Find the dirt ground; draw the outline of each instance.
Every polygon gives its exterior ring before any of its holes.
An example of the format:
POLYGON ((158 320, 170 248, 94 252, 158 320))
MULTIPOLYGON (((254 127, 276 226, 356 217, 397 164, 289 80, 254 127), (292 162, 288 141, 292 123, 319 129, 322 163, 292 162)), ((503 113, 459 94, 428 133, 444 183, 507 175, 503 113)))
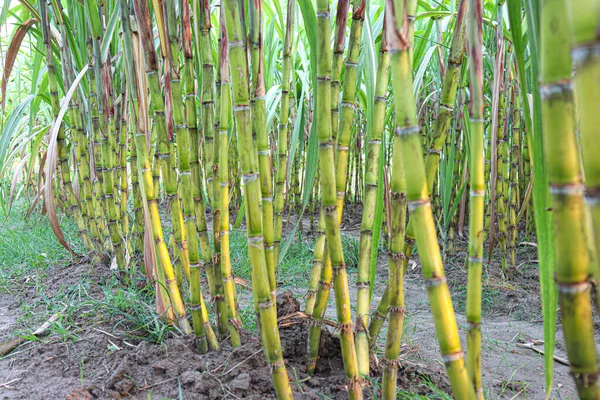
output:
MULTIPOLYGON (((96 399, 123 398, 146 399, 261 399, 274 397, 269 370, 264 362, 259 339, 248 332, 244 333, 243 346, 235 350, 224 340, 219 351, 201 355, 195 352, 192 338, 172 333, 161 345, 134 338, 117 315, 112 321, 103 320, 88 309, 70 317, 78 323, 77 340, 65 340, 51 335, 39 341, 27 342, 0 361, 0 399, 96 399)), ((545 383, 542 355, 517 345, 541 341, 543 337, 535 248, 523 244, 519 252, 519 267, 509 283, 502 283, 494 263, 489 267, 484 295, 484 318, 482 326, 483 378, 487 399, 511 398, 543 399, 545 383)), ((398 388, 430 398, 441 398, 431 387, 449 394, 450 389, 438 351, 433 322, 417 258, 413 256, 406 277, 406 316, 398 388)), ((296 399, 346 399, 347 395, 338 339, 329 331, 323 335, 318 373, 312 378, 304 373, 308 327, 305 320, 297 317, 285 320, 280 329, 283 351, 296 399)), ((82 264, 50 267, 44 293, 49 297, 69 283, 89 279, 98 283, 113 274, 107 266, 82 264)), ((15 295, 0 294, 0 343, 13 338, 18 327, 17 321, 22 305, 33 301, 36 291, 29 289, 15 295)), ((464 302, 466 271, 462 267, 465 251, 458 251, 445 262, 461 335, 464 340, 466 329, 464 302)), ((555 363, 553 399, 575 399, 576 394, 567 366, 555 363)), ((301 310, 305 288, 293 288, 278 296, 278 311, 281 316, 301 310)), ((379 302, 387 277, 386 256, 380 256, 372 309, 379 302)), ((556 355, 566 359, 561 329, 557 329, 556 355)), ((99 285, 91 285, 85 296, 100 299, 104 295, 99 285)), ((381 366, 375 358, 372 362, 372 379, 376 381, 381 377, 381 366)), ((357 236, 357 223, 350 220, 345 223, 346 234, 357 236)), ((335 307, 332 299, 325 317, 335 321, 335 307)), ((385 342, 385 327, 378 341, 380 349, 385 342)), ((350 281, 355 282, 356 270, 349 270, 350 281)), ((365 398, 375 398, 374 394, 366 388, 365 398)), ((457 248, 464 248, 464 243, 458 243, 457 248)), ((350 284, 355 299, 354 286, 350 284)))

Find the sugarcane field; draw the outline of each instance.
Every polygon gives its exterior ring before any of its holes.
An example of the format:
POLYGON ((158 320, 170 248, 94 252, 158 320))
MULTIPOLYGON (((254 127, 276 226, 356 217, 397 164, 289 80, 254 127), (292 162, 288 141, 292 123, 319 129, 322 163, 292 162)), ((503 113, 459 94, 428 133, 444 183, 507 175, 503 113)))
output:
POLYGON ((600 400, 600 292, 600 0, 0 0, 0 399, 404 399, 573 399, 600 400))

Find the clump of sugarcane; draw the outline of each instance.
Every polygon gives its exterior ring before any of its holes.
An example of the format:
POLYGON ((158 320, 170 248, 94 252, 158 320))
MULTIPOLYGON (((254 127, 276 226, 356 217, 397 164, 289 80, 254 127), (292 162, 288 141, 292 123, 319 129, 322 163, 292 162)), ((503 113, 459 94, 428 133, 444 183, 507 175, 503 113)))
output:
MULTIPOLYGON (((177 185, 170 162, 170 155, 168 147, 164 104, 158 76, 158 64, 155 50, 149 8, 144 0, 134 0, 136 17, 140 31, 146 65, 146 75, 152 103, 154 121, 158 135, 157 146, 157 153, 162 156, 154 161, 160 162, 165 186, 169 186, 167 191, 171 196, 171 207, 177 208, 181 214, 180 204, 177 195, 177 185), (169 177, 174 181, 168 181, 169 177)), ((147 154, 147 147, 145 135, 143 131, 136 134, 138 156, 144 176, 144 183, 146 196, 152 219, 153 229, 152 229, 160 261, 175 313, 181 328, 186 334, 191 331, 176 279, 175 273, 162 232, 162 227, 158 210, 156 184, 148 178, 153 178, 149 160, 147 154)), ((175 224, 179 224, 182 219, 174 219, 175 224)), ((137 129, 143 128, 138 125, 137 129)), ((178 211, 174 210, 172 215, 178 211)))
POLYGON ((580 167, 580 156, 575 131, 575 114, 570 47, 572 38, 568 15, 567 1, 561 0, 550 0, 541 4, 540 34, 541 74, 540 92, 542 100, 542 112, 544 148, 552 206, 554 231, 556 243, 556 264, 555 279, 557 284, 563 329, 568 358, 579 396, 583 399, 600 399, 599 368, 594 333, 591 304, 590 261, 587 246, 585 223, 584 187, 580 167))
POLYGON ((407 202, 414 222, 415 236, 418 243, 423 272, 443 360, 450 380, 454 396, 458 399, 466 399, 473 396, 473 388, 469 383, 463 359, 456 321, 442 263, 428 192, 426 173, 420 139, 415 99, 413 93, 412 68, 409 36, 408 11, 405 3, 387 0, 385 17, 389 19, 386 32, 391 54, 392 80, 395 102, 396 122, 397 126, 394 133, 400 140, 402 163, 405 170, 410 169, 411 173, 406 174, 407 202))
MULTIPOLYGON (((495 166, 496 176, 495 194, 496 208, 495 218, 491 219, 489 223, 493 224, 497 219, 498 227, 498 239, 501 251, 501 258, 502 272, 506 273, 507 264, 506 253, 507 249, 508 221, 507 203, 508 197, 508 136, 507 131, 509 125, 507 121, 508 110, 507 99, 508 86, 505 81, 506 73, 504 66, 509 64, 506 61, 506 54, 503 35, 499 33, 497 35, 499 44, 498 49, 499 54, 497 59, 500 65, 498 69, 499 73, 495 78, 499 86, 498 99, 496 152, 492 149, 492 157, 495 153, 497 156, 492 162, 495 166)), ((497 16, 501 27, 502 15, 500 11, 497 16)))
MULTIPOLYGON (((174 5, 166 2, 166 24, 171 49, 170 84, 172 99, 172 112, 176 138, 178 167, 180 173, 179 190, 182 200, 186 238, 186 243, 182 248, 187 247, 189 270, 184 272, 190 284, 191 304, 190 309, 192 316, 194 331, 197 338, 198 348, 201 353, 207 352, 207 347, 215 349, 219 346, 209 321, 205 303, 200 288, 200 258, 198 250, 197 231, 192 193, 190 155, 193 150, 190 146, 190 137, 189 130, 185 117, 185 109, 183 101, 182 85, 180 79, 180 69, 178 53, 179 43, 181 39, 185 62, 190 63, 192 59, 191 38, 191 30, 189 18, 189 5, 184 3, 182 31, 178 32, 173 28, 177 26, 174 5)), ((186 257, 186 252, 180 252, 181 257, 186 257)))
POLYGON ((512 105, 513 103, 511 138, 510 165, 510 176, 509 183, 510 187, 509 198, 509 227, 508 236, 509 242, 507 247, 509 260, 509 266, 511 271, 516 271, 516 255, 515 253, 518 235, 518 225, 517 217, 520 197, 519 190, 519 179, 521 171, 519 167, 521 140, 521 122, 520 95, 517 91, 518 87, 515 83, 512 89, 512 105))
MULTIPOLYGON (((570 3, 570 8, 572 36, 572 44, 571 55, 575 69, 575 85, 578 102, 581 148, 586 190, 585 198, 591 214, 591 222, 594 233, 594 246, 597 253, 600 249, 600 163, 597 159, 600 143, 597 130, 600 125, 600 114, 594 106, 600 103, 600 94, 596 85, 600 80, 600 60, 598 56, 600 51, 600 39, 598 35, 600 27, 600 9, 598 0, 589 0, 576 4, 570 3)), ((600 276, 600 260, 596 257, 589 269, 593 281, 594 297, 596 308, 600 311, 600 298, 597 287, 600 276)))
POLYGON ((469 227, 467 310, 467 366, 470 383, 474 389, 476 397, 480 399, 484 399, 481 377, 481 283, 484 244, 483 237, 485 200, 486 188, 484 172, 485 168, 484 159, 484 129, 485 125, 484 114, 483 61, 482 47, 483 1, 479 0, 469 0, 469 43, 468 50, 471 100, 469 105, 470 127, 470 159, 469 167, 470 177, 470 202, 469 227))
POLYGON ((132 36, 130 24, 130 7, 127 0, 120 0, 119 3, 121 15, 122 37, 122 48, 125 55, 125 80, 127 88, 127 94, 123 101, 131 112, 123 112, 128 116, 124 122, 127 126, 128 134, 130 140, 129 157, 129 162, 132 178, 131 182, 133 197, 133 202, 134 222, 132 236, 132 247, 134 252, 140 252, 143 250, 144 230, 144 213, 141 195, 136 143, 135 132, 135 124, 137 123, 135 114, 138 109, 138 103, 137 90, 133 83, 136 78, 133 64, 133 51, 132 36))
POLYGON ((89 76, 92 117, 92 126, 94 145, 94 159, 97 171, 101 171, 99 179, 102 201, 106 214, 106 218, 111 244, 115 250, 118 267, 121 271, 125 271, 125 250, 123 244, 121 228, 119 222, 119 211, 116 205, 115 182, 114 168, 116 164, 113 149, 116 138, 114 114, 114 106, 112 96, 112 81, 110 67, 107 60, 102 60, 101 49, 101 43, 103 28, 96 2, 86 3, 86 14, 89 21, 89 33, 92 43, 90 58, 92 66, 89 76), (103 84, 99 85, 100 80, 103 84))
MULTIPOLYGON (((96 250, 100 249, 100 233, 96 224, 94 210, 91 178, 90 161, 88 151, 88 143, 87 130, 83 123, 82 112, 77 91, 74 91, 69 111, 69 118, 74 127, 71 131, 72 142, 75 148, 76 162, 76 170, 83 183, 80 198, 82 217, 89 228, 89 232, 92 243, 96 245, 96 250)), ((63 39, 61 53, 61 61, 65 87, 69 87, 73 84, 75 77, 68 38, 65 25, 63 20, 64 16, 61 4, 59 2, 53 5, 57 24, 59 27, 63 39)), ((93 247, 88 249, 94 251, 93 247)))
MULTIPOLYGON (((68 203, 68 212, 73 214, 75 220, 79 231, 79 235, 86 247, 91 250, 94 246, 89 236, 89 232, 84 219, 84 215, 75 195, 72 184, 71 175, 68 159, 68 155, 65 132, 62 123, 58 131, 56 142, 59 175, 65 189, 68 203)), ((55 118, 59 115, 60 105, 58 97, 58 84, 56 76, 56 67, 51 39, 50 24, 47 5, 44 1, 40 1, 40 16, 42 27, 43 40, 46 51, 46 61, 48 73, 48 86, 50 93, 50 99, 52 111, 55 118)))
POLYGON ((241 26, 240 14, 240 4, 235 0, 226 0, 223 5, 229 45, 230 61, 230 66, 232 73, 233 110, 238 134, 238 146, 244 191, 244 196, 248 245, 252 267, 252 276, 253 294, 260 313, 261 336, 265 358, 270 367, 276 391, 280 398, 292 398, 291 390, 285 365, 283 361, 274 300, 271 295, 264 249, 264 240, 262 228, 261 198, 259 178, 259 173, 256 169, 256 154, 253 150, 250 116, 248 69, 245 40, 245 36, 241 26))

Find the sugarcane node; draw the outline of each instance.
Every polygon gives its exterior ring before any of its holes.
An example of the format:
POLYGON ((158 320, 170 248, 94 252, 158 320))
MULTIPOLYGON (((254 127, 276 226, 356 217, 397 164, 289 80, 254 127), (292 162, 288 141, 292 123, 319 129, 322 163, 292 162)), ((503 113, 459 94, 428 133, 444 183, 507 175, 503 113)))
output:
POLYGON ((405 256, 404 252, 395 252, 389 251, 388 253, 388 257, 394 261, 402 261, 406 260, 406 254, 405 256))
POLYGON ((431 288, 446 284, 446 277, 444 276, 439 277, 433 276, 435 277, 424 279, 425 283, 426 288, 431 288))
POLYGON ((388 306, 388 312, 397 314, 401 316, 405 314, 405 307, 403 306, 388 306))
POLYGON ((481 323, 476 322, 467 320, 467 325, 469 329, 480 329, 481 323))
POLYGON ((214 253, 212 259, 213 265, 218 265, 220 262, 220 253, 214 253))
POLYGON ((541 84, 539 89, 542 100, 551 102, 555 100, 561 100, 572 101, 573 95, 573 83, 571 79, 565 79, 549 83, 541 84))
POLYGON ((585 43, 576 45, 571 49, 571 53, 572 61, 576 69, 579 69, 585 66, 588 62, 597 61, 600 57, 600 41, 596 40, 596 41, 589 43, 585 43))
POLYGON ((579 196, 583 195, 584 191, 584 185, 580 182, 567 183, 563 184, 550 184, 550 195, 560 197, 573 196, 579 196))
POLYGON ((350 393, 355 392, 361 388, 365 383, 365 381, 362 377, 358 376, 354 376, 351 378, 349 378, 348 387, 348 389, 350 393))
POLYGON ((194 263, 190 263, 189 268, 192 269, 200 269, 201 265, 200 262, 196 262, 194 263))
POLYGON ((426 206, 430 206, 430 202, 429 198, 424 198, 426 199, 419 199, 411 201, 408 202, 408 207, 410 212, 413 212, 418 208, 426 206))
MULTIPOLYGON (((600 376, 600 372, 596 371, 587 373, 583 373, 570 371, 570 374, 577 383, 586 388, 587 388, 591 385, 589 384, 596 385, 600 376)), ((572 363, 570 367, 575 368, 572 363)))
POLYGON ((587 291, 591 289, 591 284, 589 278, 583 281, 577 282, 559 282, 556 273, 554 278, 556 283, 559 294, 564 295, 574 295, 582 293, 587 291))
POLYGON ((321 280, 320 279, 319 284, 324 290, 328 290, 329 289, 333 286, 332 282, 329 282, 321 280))
POLYGON ((461 360, 463 357, 463 353, 462 351, 458 351, 456 352, 442 355, 442 360, 446 366, 447 365, 453 363, 453 362, 461 360))
POLYGON ((419 133, 420 129, 418 125, 412 125, 414 126, 400 127, 396 127, 394 130, 394 134, 397 136, 408 136, 410 135, 419 133))
POLYGON ((367 281, 359 282, 356 283, 355 286, 358 290, 363 289, 370 288, 370 282, 368 279, 367 281))
POLYGON ((316 290, 308 290, 306 294, 304 296, 305 299, 307 299, 311 298, 315 296, 317 292, 316 290))
POLYGON ((396 369, 400 367, 401 365, 400 359, 397 358, 391 359, 384 358, 383 360, 384 368, 389 369, 396 369))
POLYGON ((347 334, 352 332, 353 331, 353 327, 354 325, 352 321, 348 321, 350 322, 342 323, 338 323, 336 327, 336 328, 340 333, 341 334, 347 334))
POLYGON ((323 324, 324 326, 324 321, 321 319, 317 317, 316 319, 315 316, 311 316, 311 318, 309 321, 309 327, 315 327, 322 328, 323 324))

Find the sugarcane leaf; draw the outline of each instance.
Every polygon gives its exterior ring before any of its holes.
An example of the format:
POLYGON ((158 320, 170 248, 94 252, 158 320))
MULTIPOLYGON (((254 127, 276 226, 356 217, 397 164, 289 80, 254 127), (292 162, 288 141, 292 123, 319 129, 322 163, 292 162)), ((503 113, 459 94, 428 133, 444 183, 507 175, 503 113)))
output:
POLYGON ((112 14, 110 18, 102 39, 101 48, 101 60, 104 64, 107 60, 111 42, 117 25, 117 23, 120 17, 120 7, 115 7, 112 14))
POLYGON ((5 56, 1 88, 1 107, 2 113, 4 113, 6 101, 6 91, 9 77, 18 53, 28 30, 37 22, 35 19, 31 18, 17 28, 14 33, 5 56))
POLYGON ((17 105, 8 119, 0 137, 0 176, 2 176, 10 161, 9 154, 13 137, 17 132, 23 119, 23 114, 35 96, 33 95, 28 95, 21 103, 17 105))

